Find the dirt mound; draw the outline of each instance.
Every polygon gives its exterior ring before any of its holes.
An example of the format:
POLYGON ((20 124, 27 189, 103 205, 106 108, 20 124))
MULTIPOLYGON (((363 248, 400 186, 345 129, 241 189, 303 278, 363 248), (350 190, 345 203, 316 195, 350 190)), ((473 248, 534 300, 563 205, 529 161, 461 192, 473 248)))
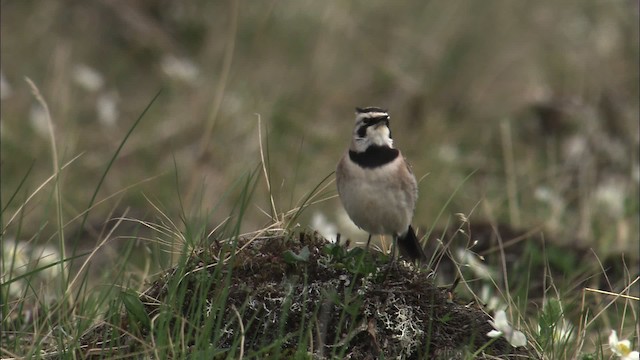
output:
MULTIPOLYGON (((240 353, 249 358, 304 358, 327 359, 337 358, 358 359, 393 358, 415 359, 432 358, 464 358, 492 340, 485 335, 493 328, 488 322, 489 317, 478 304, 457 302, 454 294, 433 284, 431 271, 399 261, 394 265, 388 264, 387 257, 360 249, 330 243, 315 234, 301 233, 294 237, 279 235, 217 243, 192 255, 187 261, 168 272, 139 297, 149 318, 156 319, 155 325, 172 313, 165 329, 180 327, 179 318, 186 318, 195 329, 210 328, 209 344, 221 358, 240 353)), ((84 342, 90 348, 99 344, 104 349, 103 338, 114 339, 109 347, 119 346, 136 352, 136 341, 126 335, 114 335, 115 328, 105 324, 84 335, 84 342)), ((155 329, 138 316, 131 316, 131 308, 120 320, 119 327, 130 333, 138 332, 137 339, 158 336, 155 329)), ((499 339, 482 350, 481 354, 502 357, 514 356, 533 357, 525 348, 514 348, 503 339, 499 339)), ((184 348, 196 353, 199 346, 195 339, 184 348)))

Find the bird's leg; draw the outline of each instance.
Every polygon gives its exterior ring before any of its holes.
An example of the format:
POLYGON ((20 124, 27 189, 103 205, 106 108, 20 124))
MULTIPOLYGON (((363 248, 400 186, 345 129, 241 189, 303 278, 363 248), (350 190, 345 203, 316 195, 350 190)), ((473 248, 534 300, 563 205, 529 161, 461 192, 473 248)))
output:
POLYGON ((365 250, 368 251, 369 249, 371 239, 372 235, 370 234, 369 234, 365 250))
POLYGON ((390 257, 391 255, 390 263, 391 265, 395 265, 396 258, 395 254, 397 245, 396 246, 397 241, 397 237, 393 236, 392 239, 391 249, 390 250, 391 252, 390 257))
POLYGON ((391 258, 388 265, 387 266, 384 276, 385 282, 386 280, 392 267, 395 267, 395 260, 396 262, 395 256, 396 248, 395 250, 396 237, 394 236, 393 238, 392 236, 391 252, 390 256, 391 258))

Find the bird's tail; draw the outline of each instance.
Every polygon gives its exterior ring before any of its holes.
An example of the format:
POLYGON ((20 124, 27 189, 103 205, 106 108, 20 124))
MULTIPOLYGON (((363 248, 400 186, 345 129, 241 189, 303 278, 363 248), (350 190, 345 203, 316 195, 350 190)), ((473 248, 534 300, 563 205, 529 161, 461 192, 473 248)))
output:
POLYGON ((425 253, 423 248, 418 239, 412 226, 409 226, 408 231, 403 235, 398 237, 397 242, 400 253, 403 257, 407 258, 414 262, 418 261, 421 263, 425 262, 428 260, 425 253))

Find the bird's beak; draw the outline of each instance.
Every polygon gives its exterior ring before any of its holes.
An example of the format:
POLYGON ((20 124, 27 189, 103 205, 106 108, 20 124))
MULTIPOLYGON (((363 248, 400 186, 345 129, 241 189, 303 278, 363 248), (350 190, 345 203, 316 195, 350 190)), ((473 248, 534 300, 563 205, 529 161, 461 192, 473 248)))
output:
POLYGON ((388 126, 389 124, 389 117, 387 116, 383 117, 381 117, 377 119, 376 123, 373 127, 378 128, 382 126, 388 126))

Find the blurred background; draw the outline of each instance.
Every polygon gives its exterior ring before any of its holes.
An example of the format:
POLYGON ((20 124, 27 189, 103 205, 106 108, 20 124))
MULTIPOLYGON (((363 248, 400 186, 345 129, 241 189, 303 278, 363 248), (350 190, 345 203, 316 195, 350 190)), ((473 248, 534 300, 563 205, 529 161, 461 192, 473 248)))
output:
MULTIPOLYGON (((259 118, 275 206, 280 213, 292 209, 331 172, 350 141, 355 106, 379 106, 389 109, 395 142, 412 164, 421 188, 414 223, 423 229, 454 224, 456 212, 466 214, 472 221, 488 221, 525 229, 540 227, 562 243, 591 247, 600 252, 629 251, 637 257, 640 173, 638 1, 370 1, 362 2, 293 0, 252 2, 248 1, 101 0, 96 1, 1 1, 1 164, 3 224, 23 205, 19 227, 15 220, 4 230, 7 237, 45 241, 56 231, 52 181, 30 201, 25 200, 55 172, 55 168, 80 155, 61 172, 60 187, 64 222, 68 233, 84 231, 93 239, 108 220, 124 215, 139 219, 161 219, 160 211, 179 225, 180 216, 199 217, 212 228, 227 217, 242 190, 242 180, 260 164, 259 118), (159 90, 161 94, 136 127, 108 173, 84 229, 73 219, 84 212, 114 152, 159 90), (59 164, 53 164, 46 110, 35 98, 25 76, 34 82, 50 109, 59 164)), ((310 206, 298 220, 303 225, 343 232, 351 231, 336 197, 310 206)), ((263 177, 245 214, 243 231, 255 230, 269 224, 269 193, 263 177)), ((336 195, 333 183, 318 198, 336 195)))

